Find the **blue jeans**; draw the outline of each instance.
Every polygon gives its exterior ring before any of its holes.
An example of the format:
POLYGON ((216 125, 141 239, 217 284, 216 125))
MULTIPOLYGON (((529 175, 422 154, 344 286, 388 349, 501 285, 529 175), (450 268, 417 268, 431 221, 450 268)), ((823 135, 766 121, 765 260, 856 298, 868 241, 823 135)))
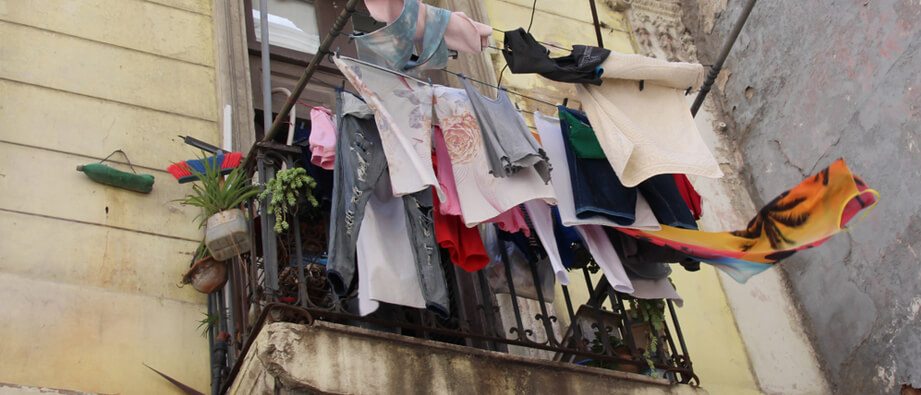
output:
MULTIPOLYGON (((561 126, 573 187, 573 197, 577 218, 590 218, 596 216, 603 216, 621 225, 631 225, 635 220, 635 207, 638 192, 642 194, 649 204, 659 223, 670 226, 697 230, 697 226, 692 214, 680 193, 672 175, 668 174, 654 176, 642 182, 634 188, 625 187, 620 181, 607 159, 589 159, 577 157, 569 140, 569 125, 561 118, 561 126)), ((587 125, 589 121, 585 115, 575 110, 560 106, 558 110, 567 112, 587 125)))
MULTIPOLYGON (((386 159, 377 128, 374 121, 340 113, 334 171, 334 183, 330 217, 327 277, 334 291, 341 297, 348 292, 356 270, 356 243, 367 203, 376 186, 390 178, 386 159)), ((402 197, 406 216, 407 227, 419 278, 420 287, 428 309, 444 317, 450 315, 447 287, 439 251, 434 232, 432 213, 432 191, 428 189, 402 197)), ((339 92, 337 96, 337 110, 341 112, 341 95, 346 93, 339 92)))

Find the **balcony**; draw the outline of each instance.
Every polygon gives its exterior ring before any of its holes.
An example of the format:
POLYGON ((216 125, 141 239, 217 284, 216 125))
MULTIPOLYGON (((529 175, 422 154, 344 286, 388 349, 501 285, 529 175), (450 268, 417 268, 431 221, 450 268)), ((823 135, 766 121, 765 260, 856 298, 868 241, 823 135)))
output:
MULTIPOLYGON (((470 273, 456 268, 445 254, 441 254, 449 288, 451 317, 440 317, 426 310, 383 304, 376 312, 363 317, 356 313, 357 285, 341 298, 330 290, 323 257, 327 244, 328 211, 306 208, 289 217, 290 229, 276 235, 273 216, 266 213, 266 202, 254 200, 246 204, 254 250, 229 260, 229 280, 222 290, 209 295, 209 316, 215 318, 209 331, 212 354, 212 375, 215 393, 298 393, 302 392, 385 393, 414 391, 422 393, 460 392, 630 392, 643 387, 651 393, 699 393, 700 389, 672 303, 666 300, 642 301, 614 291, 603 276, 592 276, 590 266, 572 270, 570 286, 547 287, 546 275, 534 260, 525 269, 513 273, 511 265, 470 273), (587 300, 573 300, 578 286, 587 300)), ((301 151, 296 147, 267 142, 254 145, 249 171, 261 180, 270 180, 281 166, 295 167, 301 151)))

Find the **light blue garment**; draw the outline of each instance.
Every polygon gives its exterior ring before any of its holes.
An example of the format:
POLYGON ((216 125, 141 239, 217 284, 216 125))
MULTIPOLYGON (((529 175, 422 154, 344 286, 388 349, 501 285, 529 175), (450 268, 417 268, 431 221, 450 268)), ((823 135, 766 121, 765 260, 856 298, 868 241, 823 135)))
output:
POLYGON ((419 4, 418 0, 404 0, 403 10, 398 18, 390 24, 378 30, 364 34, 350 36, 355 39, 359 59, 396 71, 439 69, 446 66, 449 53, 444 37, 451 11, 430 6, 426 7, 426 24, 422 42, 422 49, 415 61, 411 60, 411 56, 415 54, 415 41, 419 4))

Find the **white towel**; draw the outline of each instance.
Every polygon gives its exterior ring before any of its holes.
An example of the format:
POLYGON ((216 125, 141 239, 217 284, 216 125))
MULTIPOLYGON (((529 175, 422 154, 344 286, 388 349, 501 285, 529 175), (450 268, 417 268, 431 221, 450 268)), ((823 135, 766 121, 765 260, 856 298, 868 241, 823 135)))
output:
POLYGON ((602 148, 620 180, 626 187, 632 187, 653 176, 661 174, 691 174, 715 178, 723 175, 717 162, 700 135, 688 108, 685 91, 698 89, 704 77, 702 65, 678 62, 672 63, 643 56, 622 54, 612 52, 604 63, 603 85, 599 86, 581 84, 577 85, 577 92, 602 148), (644 87, 640 91, 640 80, 644 87))

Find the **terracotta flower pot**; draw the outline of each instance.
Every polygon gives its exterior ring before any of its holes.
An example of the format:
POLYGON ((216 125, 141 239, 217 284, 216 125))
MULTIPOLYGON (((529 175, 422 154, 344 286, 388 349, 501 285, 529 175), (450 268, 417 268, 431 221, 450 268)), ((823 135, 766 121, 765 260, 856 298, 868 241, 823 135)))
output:
MULTIPOLYGON (((631 373, 640 373, 641 370, 639 366, 627 363, 618 364, 617 369, 618 370, 631 373)), ((631 352, 629 348, 625 346, 622 346, 614 349, 614 353, 619 357, 626 359, 633 359, 631 352)))
POLYGON ((198 291, 204 293, 209 294, 221 289, 228 279, 227 267, 227 263, 216 261, 213 257, 209 256, 195 262, 183 278, 183 283, 190 284, 198 291))

